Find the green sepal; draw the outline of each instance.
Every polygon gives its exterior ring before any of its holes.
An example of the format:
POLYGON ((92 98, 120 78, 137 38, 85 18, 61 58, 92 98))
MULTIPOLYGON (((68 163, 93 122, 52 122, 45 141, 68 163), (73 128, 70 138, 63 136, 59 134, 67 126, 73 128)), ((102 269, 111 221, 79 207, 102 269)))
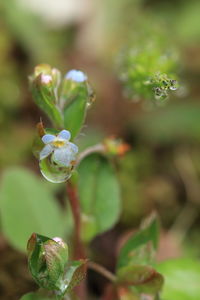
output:
POLYGON ((39 158, 39 156, 41 151, 45 145, 44 144, 42 141, 41 137, 37 134, 36 133, 34 140, 33 139, 32 150, 33 154, 38 160, 39 158))
POLYGON ((85 120, 88 103, 90 103, 91 91, 91 89, 87 81, 81 82, 76 82, 72 80, 66 79, 64 79, 61 93, 60 104, 64 111, 64 127, 71 132, 72 140, 78 134, 82 127, 85 120))
POLYGON ((54 124, 60 127, 64 126, 63 125, 63 119, 62 114, 60 110, 56 105, 57 100, 54 92, 53 81, 51 83, 47 84, 42 84, 42 79, 41 81, 42 74, 39 74, 35 79, 31 80, 31 92, 34 100, 38 107, 45 112, 54 124))
POLYGON ((63 118, 62 113, 58 106, 59 95, 58 97, 58 89, 60 85, 61 80, 61 76, 60 71, 54 68, 52 69, 50 65, 46 64, 41 64, 35 67, 33 75, 29 77, 30 84, 30 88, 32 93, 33 98, 38 107, 46 113, 53 123, 59 127, 63 127, 63 118), (46 81, 44 80, 45 76, 49 79, 46 81))

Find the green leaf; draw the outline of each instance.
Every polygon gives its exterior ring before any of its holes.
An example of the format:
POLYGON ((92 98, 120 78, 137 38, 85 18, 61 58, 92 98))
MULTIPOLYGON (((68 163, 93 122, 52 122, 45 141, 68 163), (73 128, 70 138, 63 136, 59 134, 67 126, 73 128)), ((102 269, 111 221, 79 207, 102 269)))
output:
MULTIPOLYGON (((60 300, 62 299, 58 296, 54 294, 56 293, 43 289, 40 289, 35 292, 31 292, 24 295, 19 299, 22 300, 60 300)), ((71 299, 70 297, 69 299, 71 299)))
POLYGON ((153 261, 153 255, 158 245, 159 233, 159 224, 157 218, 155 214, 152 214, 145 222, 143 227, 144 228, 140 230, 129 239, 122 248, 119 255, 117 266, 117 268, 120 268, 126 266, 130 264, 139 264, 137 263, 145 264, 152 263, 153 261))
POLYGON ((80 198, 81 210, 84 215, 84 228, 88 228, 85 223, 87 220, 92 228, 88 229, 91 231, 89 236, 87 232, 82 232, 83 239, 89 240, 97 234, 99 234, 111 228, 118 220, 120 213, 121 208, 120 195, 119 187, 117 179, 113 169, 108 160, 104 157, 100 155, 96 154, 92 154, 84 159, 80 164, 78 168, 79 176, 79 183, 78 185, 80 198))
POLYGON ((61 96, 61 102, 62 102, 61 106, 64 106, 64 127, 71 132, 72 139, 78 134, 82 127, 85 120, 88 103, 90 102, 90 95, 89 84, 85 81, 80 83, 74 82, 75 81, 65 79, 63 86, 63 90, 61 96))
POLYGON ((54 297, 52 298, 51 296, 51 298, 44 296, 37 294, 39 293, 32 293, 34 292, 26 294, 19 299, 21 300, 50 300, 48 299, 56 300, 56 298, 54 297))
POLYGON ((141 293, 155 294, 159 292, 163 286, 164 280, 163 276, 150 266, 138 265, 134 265, 125 267, 119 269, 117 273, 118 283, 122 285, 129 286, 134 286, 141 293))
POLYGON ((164 287, 161 296, 162 300, 194 300, 199 299, 200 291, 200 264, 199 260, 192 259, 186 258, 175 259, 166 261, 159 264, 157 266, 158 271, 164 275, 165 281, 164 287))
POLYGON ((63 226, 62 216, 58 206, 57 207, 56 201, 45 185, 29 171, 25 169, 15 167, 17 168, 8 169, 3 175, 0 194, 0 208, 2 227, 3 232, 11 244, 18 249, 25 252, 27 240, 33 232, 37 232, 54 237, 55 236, 63 236, 64 231, 63 226))

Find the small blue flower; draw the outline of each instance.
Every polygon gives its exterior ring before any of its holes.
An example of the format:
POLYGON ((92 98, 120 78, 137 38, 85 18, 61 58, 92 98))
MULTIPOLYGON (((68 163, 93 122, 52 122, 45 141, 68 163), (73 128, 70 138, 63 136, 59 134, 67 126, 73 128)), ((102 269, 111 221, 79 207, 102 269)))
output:
POLYGON ((72 161, 75 161, 77 152, 78 152, 78 147, 74 144, 70 142, 69 141, 71 137, 71 136, 70 132, 66 130, 62 130, 58 135, 47 134, 42 137, 42 140, 45 145, 45 146, 40 153, 40 160, 42 160, 49 156, 51 153, 53 161, 59 165, 67 167, 71 166, 72 161))
POLYGON ((71 70, 66 74, 65 78, 69 80, 71 80, 77 82, 83 82, 87 80, 87 78, 86 73, 85 75, 82 71, 76 70, 71 70))

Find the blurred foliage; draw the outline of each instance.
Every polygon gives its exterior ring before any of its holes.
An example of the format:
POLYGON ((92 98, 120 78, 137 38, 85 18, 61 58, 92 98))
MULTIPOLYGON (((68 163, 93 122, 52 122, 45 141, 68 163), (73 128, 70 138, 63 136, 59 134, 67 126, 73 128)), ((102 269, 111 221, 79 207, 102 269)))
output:
POLYGON ((122 248, 119 254, 117 266, 119 269, 128 265, 139 264, 153 264, 155 257, 155 253, 158 247, 159 239, 159 224, 157 216, 153 213, 142 225, 140 231, 129 238, 129 239, 122 248), (144 253, 141 255, 142 251, 144 253))
POLYGON ((150 212, 153 207, 152 204, 151 199, 147 198, 145 194, 145 187, 147 186, 149 178, 153 176, 155 165, 155 159, 153 153, 151 149, 147 149, 138 145, 138 147, 133 147, 132 151, 131 151, 121 158, 119 162, 119 170, 118 174, 121 187, 121 191, 123 202, 121 221, 125 226, 129 226, 133 225, 138 226, 140 220, 142 216, 150 212), (131 196, 131 202, 130 199, 130 194, 131 196))
POLYGON ((117 265, 117 279, 121 284, 124 283, 125 285, 132 286, 137 290, 144 293, 151 294, 156 294, 161 291, 164 281, 163 276, 154 269, 152 265, 155 261, 155 253, 157 249, 159 240, 159 224, 156 215, 151 215, 149 219, 145 220, 140 231, 135 234, 131 237, 129 239, 122 248, 119 254, 117 265))
POLYGON ((184 143, 185 141, 190 142, 197 141, 195 142, 199 143, 200 133, 200 126, 199 121, 200 107, 198 103, 191 102, 190 104, 186 103, 181 103, 171 104, 166 107, 165 110, 159 110, 146 114, 141 115, 137 117, 133 120, 133 126, 137 128, 138 134, 140 138, 145 140, 151 143, 158 144, 166 144, 173 143, 175 144, 181 141, 184 143))
POLYGON ((47 29, 43 24, 41 19, 26 10, 19 1, 13 0, 9 0, 1 3, 1 9, 5 22, 8 27, 10 32, 14 38, 21 46, 25 52, 29 54, 35 63, 43 61, 48 61, 53 59, 57 59, 57 55, 59 54, 59 48, 60 44, 58 39, 59 35, 54 34, 47 29), (51 44, 51 48, 47 46, 51 44))
POLYGON ((163 262, 159 264, 158 269, 165 277, 165 284, 163 289, 162 298, 164 300, 170 299, 173 300, 193 300, 198 298, 200 293, 199 281, 200 279, 200 266, 199 261, 193 259, 185 258, 176 259, 169 261, 163 262))
POLYGON ((7 170, 4 174, 2 181, 1 187, 0 210, 1 214, 2 230, 5 235, 13 246, 22 251, 26 251, 26 245, 28 237, 34 232, 37 231, 44 234, 48 234, 52 236, 63 236, 65 229, 62 214, 53 196, 50 192, 30 171, 19 168, 13 168, 7 170), (48 213, 46 216, 46 209, 48 206, 48 213))

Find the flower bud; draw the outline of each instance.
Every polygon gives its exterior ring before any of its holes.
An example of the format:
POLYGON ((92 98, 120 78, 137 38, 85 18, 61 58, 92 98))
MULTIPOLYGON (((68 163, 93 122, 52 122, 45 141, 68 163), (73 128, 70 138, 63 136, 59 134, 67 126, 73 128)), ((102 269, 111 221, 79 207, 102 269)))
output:
POLYGON ((62 289, 62 280, 64 272, 68 259, 68 248, 66 244, 63 240, 59 238, 52 239, 35 233, 34 232, 28 242, 27 248, 28 252, 28 262, 30 271, 33 277, 39 286, 51 290, 58 290, 58 291, 62 289))
POLYGON ((106 150, 107 153, 113 156, 117 155, 119 156, 123 156, 126 152, 130 150, 130 145, 129 145, 126 143, 125 143, 120 139, 114 137, 110 137, 110 138, 105 139, 104 143, 106 150))
POLYGON ((63 122, 63 118, 62 114, 58 105, 59 100, 58 90, 61 80, 61 76, 60 72, 56 69, 46 64, 42 64, 35 67, 33 74, 29 77, 31 90, 35 103, 41 108, 56 125, 62 126, 63 122))

